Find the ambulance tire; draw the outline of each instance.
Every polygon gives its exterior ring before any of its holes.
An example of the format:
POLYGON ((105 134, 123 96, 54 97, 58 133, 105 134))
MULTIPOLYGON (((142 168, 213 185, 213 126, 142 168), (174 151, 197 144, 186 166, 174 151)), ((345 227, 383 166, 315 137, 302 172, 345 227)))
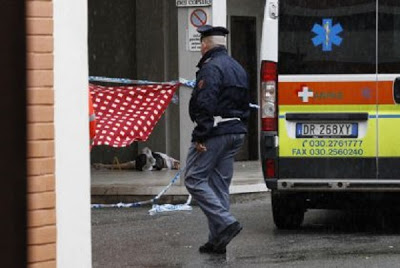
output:
POLYGON ((298 229, 301 225, 304 219, 304 215, 305 211, 304 201, 300 195, 292 194, 283 194, 274 190, 271 192, 271 196, 273 219, 275 224, 278 229, 298 229))

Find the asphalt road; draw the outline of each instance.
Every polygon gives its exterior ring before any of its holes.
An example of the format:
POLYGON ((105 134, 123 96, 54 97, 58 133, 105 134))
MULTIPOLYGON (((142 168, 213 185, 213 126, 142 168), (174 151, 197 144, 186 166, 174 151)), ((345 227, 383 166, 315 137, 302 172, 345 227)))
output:
POLYGON ((124 209, 92 209, 92 237, 93 267, 243 267, 305 267, 309 268, 332 267, 400 267, 400 225, 400 221, 389 221, 391 216, 383 216, 376 212, 366 212, 360 213, 317 210, 312 210, 306 213, 304 224, 298 231, 283 231, 275 228, 272 218, 269 195, 265 199, 233 204, 231 210, 244 227, 243 231, 229 244, 226 255, 210 255, 198 253, 198 247, 206 241, 207 233, 206 219, 198 207, 193 207, 193 211, 185 212, 169 212, 152 216, 148 215, 149 207, 124 209))

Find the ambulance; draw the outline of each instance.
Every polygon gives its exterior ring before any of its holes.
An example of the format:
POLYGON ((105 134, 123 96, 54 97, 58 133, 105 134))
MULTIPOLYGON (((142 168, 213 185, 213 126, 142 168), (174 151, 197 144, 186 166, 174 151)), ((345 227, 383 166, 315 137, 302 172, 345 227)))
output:
POLYGON ((375 208, 380 211, 400 207, 400 0, 338 0, 332 1, 310 0, 266 0, 261 42, 260 91, 260 115, 261 123, 260 144, 261 164, 266 185, 271 191, 272 214, 277 228, 297 228, 302 224, 305 212, 309 209, 375 208))

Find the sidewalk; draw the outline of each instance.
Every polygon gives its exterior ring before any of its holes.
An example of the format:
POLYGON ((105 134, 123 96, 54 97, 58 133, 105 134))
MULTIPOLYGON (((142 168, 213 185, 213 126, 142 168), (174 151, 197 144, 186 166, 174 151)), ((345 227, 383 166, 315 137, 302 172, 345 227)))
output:
MULTIPOLYGON (((157 195, 164 187, 168 185, 177 172, 177 170, 172 170, 150 171, 143 172, 132 170, 113 170, 103 169, 97 170, 92 168, 91 173, 91 191, 92 203, 115 203, 122 202, 127 203, 141 201, 150 199, 157 195)), ((259 161, 247 161, 243 162, 235 162, 234 176, 232 182, 230 190, 233 198, 238 197, 246 198, 245 195, 249 194, 266 193, 267 189, 264 182, 259 161)), ((176 183, 165 193, 161 200, 163 202, 173 203, 182 202, 187 199, 188 193, 181 179, 178 179, 176 183)))

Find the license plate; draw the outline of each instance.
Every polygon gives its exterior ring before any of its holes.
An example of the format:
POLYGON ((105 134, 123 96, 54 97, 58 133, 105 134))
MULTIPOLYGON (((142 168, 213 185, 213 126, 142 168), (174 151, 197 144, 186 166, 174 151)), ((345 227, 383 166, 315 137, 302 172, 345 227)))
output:
POLYGON ((329 137, 336 138, 357 138, 358 134, 358 123, 296 123, 296 137, 299 138, 311 137, 320 138, 331 138, 329 137))

